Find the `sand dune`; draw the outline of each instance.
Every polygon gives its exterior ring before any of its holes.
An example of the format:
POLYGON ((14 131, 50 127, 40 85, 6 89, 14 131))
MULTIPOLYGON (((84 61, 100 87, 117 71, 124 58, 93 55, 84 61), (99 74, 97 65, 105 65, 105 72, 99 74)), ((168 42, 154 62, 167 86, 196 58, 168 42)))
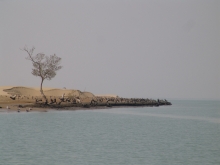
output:
MULTIPOLYGON (((10 105, 28 103, 35 103, 35 99, 37 96, 37 98, 41 97, 40 90, 39 92, 39 87, 32 87, 14 86, 0 86, 0 106, 5 107, 7 106, 5 105, 10 105), (20 97, 13 100, 10 97, 15 95, 17 96, 21 96, 20 97)), ((49 100, 50 96, 58 98, 65 94, 65 97, 77 97, 81 99, 82 101, 86 102, 90 102, 92 98, 96 97, 91 93, 89 92, 82 92, 78 90, 69 89, 49 88, 43 88, 44 92, 44 93, 49 100)))
POLYGON ((9 95, 18 95, 33 96, 40 96, 40 92, 34 89, 35 88, 23 87, 11 87, 13 88, 3 89, 3 92, 5 92, 9 95))
MULTIPOLYGON (((30 96, 41 96, 39 89, 40 88, 32 87, 25 87, 19 86, 15 87, 9 86, 3 86, 5 87, 0 87, 0 95, 9 96, 13 95, 30 96)), ((94 97, 94 95, 92 93, 88 92, 82 92, 79 90, 68 89, 50 88, 43 88, 45 96, 62 96, 65 92, 65 96, 85 97, 94 97)))
POLYGON ((0 95, 8 96, 9 94, 6 92, 2 90, 6 89, 9 89, 13 87, 14 86, 0 86, 0 95))

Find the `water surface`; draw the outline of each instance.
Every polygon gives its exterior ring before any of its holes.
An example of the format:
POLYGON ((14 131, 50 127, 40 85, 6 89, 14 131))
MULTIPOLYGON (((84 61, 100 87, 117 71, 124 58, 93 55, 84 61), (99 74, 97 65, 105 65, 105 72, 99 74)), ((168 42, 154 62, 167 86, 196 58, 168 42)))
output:
POLYGON ((0 113, 0 165, 66 165, 79 164, 98 165, 105 164, 148 165, 184 165, 188 164, 199 165, 220 165, 220 105, 219 101, 172 101, 173 106, 153 107, 123 108, 96 110, 66 111, 53 111, 45 113, 40 112, 22 113, 0 113))

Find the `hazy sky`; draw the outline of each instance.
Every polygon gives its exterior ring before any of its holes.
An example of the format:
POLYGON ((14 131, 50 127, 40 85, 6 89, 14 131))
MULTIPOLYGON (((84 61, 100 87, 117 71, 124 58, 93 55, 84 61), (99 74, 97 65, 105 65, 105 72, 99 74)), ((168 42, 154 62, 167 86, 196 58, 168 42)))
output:
POLYGON ((62 58, 62 64, 64 67, 58 72, 56 77, 50 81, 45 81, 44 86, 50 87, 69 88, 89 91, 96 94, 117 94, 124 97, 166 98, 193 99, 220 99, 220 1, 216 0, 104 0, 51 1, 39 0, 33 1, 27 0, 0 0, 0 86, 14 85, 19 86, 40 86, 40 78, 32 76, 31 71, 32 63, 24 58, 28 55, 19 49, 26 45, 30 48, 36 46, 35 53, 43 52, 47 55, 55 54, 62 58))

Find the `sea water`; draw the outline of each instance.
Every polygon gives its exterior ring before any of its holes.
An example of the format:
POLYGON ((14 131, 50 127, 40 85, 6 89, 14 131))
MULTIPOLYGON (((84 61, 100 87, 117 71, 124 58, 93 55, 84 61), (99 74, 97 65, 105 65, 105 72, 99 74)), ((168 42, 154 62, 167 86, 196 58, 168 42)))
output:
POLYGON ((0 112, 0 165, 71 165, 75 164, 90 165, 153 165, 220 165, 220 101, 207 101, 203 100, 197 101, 184 101, 172 100, 173 106, 116 108, 97 110, 64 111, 10 113, 4 112, 0 112))

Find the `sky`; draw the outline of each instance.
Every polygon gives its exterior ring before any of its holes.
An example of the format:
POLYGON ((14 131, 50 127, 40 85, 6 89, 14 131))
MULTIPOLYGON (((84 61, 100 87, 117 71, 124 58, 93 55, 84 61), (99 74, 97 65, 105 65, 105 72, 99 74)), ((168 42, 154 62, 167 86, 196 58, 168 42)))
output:
POLYGON ((55 54, 62 58, 61 64, 63 68, 57 72, 56 77, 49 81, 45 80, 43 86, 50 87, 73 89, 91 92, 95 94, 116 94, 122 97, 133 97, 169 99, 220 99, 220 1, 216 0, 105 0, 52 0, 45 1, 41 0, 0 0, 0 86, 24 86, 35 87, 40 86, 40 78, 31 75, 32 63, 25 59, 27 53, 21 50, 25 45, 29 48, 36 47, 34 54, 42 52, 48 55, 55 54))

